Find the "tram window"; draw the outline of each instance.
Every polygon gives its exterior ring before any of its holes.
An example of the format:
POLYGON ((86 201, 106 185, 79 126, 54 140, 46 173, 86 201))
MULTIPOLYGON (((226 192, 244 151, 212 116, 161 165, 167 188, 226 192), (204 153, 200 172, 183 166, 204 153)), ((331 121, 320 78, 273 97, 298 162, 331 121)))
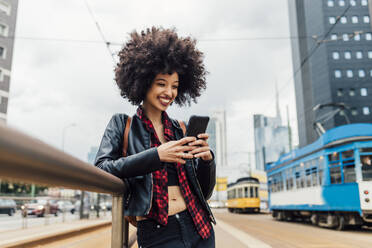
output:
POLYGON ((366 147, 368 148, 362 148, 361 147, 360 152, 365 153, 372 153, 372 148, 370 147, 366 147))
POLYGON ((296 188, 300 188, 300 184, 301 186, 300 181, 300 172, 296 172, 295 174, 296 180, 296 188))
POLYGON ((306 169, 305 173, 306 175, 306 187, 311 187, 311 169, 306 169))
POLYGON ((242 188, 238 188, 238 197, 236 198, 243 198, 243 189, 242 188))
POLYGON ((353 159, 354 157, 354 150, 348 150, 343 152, 342 153, 342 159, 344 160, 353 159))
POLYGON ((286 188, 287 190, 291 190, 293 187, 294 182, 293 181, 293 173, 292 169, 288 169, 286 172, 286 188))
POLYGON ((255 198, 258 198, 259 197, 258 192, 258 187, 255 187, 255 198))
POLYGON ((249 197, 248 192, 248 187, 244 187, 244 192, 245 198, 248 198, 249 197))
POLYGON ((235 199, 236 197, 236 189, 233 189, 232 192, 232 198, 235 199))
POLYGON ((331 184, 337 184, 341 183, 341 168, 339 167, 331 167, 330 170, 330 174, 331 184))
POLYGON ((355 182, 356 180, 355 165, 348 165, 343 167, 344 179, 344 183, 346 183, 355 182))
POLYGON ((335 152, 333 153, 329 155, 328 154, 329 163, 332 165, 338 165, 339 163, 340 158, 339 157, 339 153, 335 152))
POLYGON ((323 185, 323 168, 320 167, 318 173, 319 185, 323 185))
POLYGON ((312 168, 311 169, 311 174, 312 186, 317 186, 318 182, 317 173, 317 169, 318 168, 314 167, 312 168))
POLYGON ((253 192, 253 187, 250 187, 250 197, 253 198, 254 197, 253 192))
POLYGON ((372 181, 372 157, 371 155, 369 156, 361 156, 361 159, 360 159, 362 166, 362 175, 363 181, 372 181))

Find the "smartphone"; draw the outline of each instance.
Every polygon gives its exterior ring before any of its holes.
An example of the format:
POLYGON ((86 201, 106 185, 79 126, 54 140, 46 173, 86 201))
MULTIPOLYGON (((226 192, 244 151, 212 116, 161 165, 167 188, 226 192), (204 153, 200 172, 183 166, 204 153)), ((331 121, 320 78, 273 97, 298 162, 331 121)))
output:
POLYGON ((200 116, 192 115, 189 120, 187 127, 186 134, 186 136, 192 136, 197 138, 197 135, 200 134, 205 133, 208 125, 209 119, 209 117, 207 116, 200 116))

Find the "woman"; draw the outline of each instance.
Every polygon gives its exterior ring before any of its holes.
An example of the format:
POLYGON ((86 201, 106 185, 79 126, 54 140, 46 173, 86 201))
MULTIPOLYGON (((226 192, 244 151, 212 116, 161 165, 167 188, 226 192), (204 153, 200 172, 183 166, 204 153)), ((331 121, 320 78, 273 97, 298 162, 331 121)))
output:
POLYGON ((124 131, 128 116, 124 114, 117 114, 113 116, 106 129, 98 152, 95 165, 100 168, 124 180, 129 186, 129 195, 125 196, 124 205, 125 216, 136 216, 137 222, 138 247, 194 247, 215 247, 214 233, 211 222, 215 223, 213 215, 206 201, 211 196, 215 183, 215 166, 214 157, 207 142, 208 134, 199 134, 197 139, 193 137, 185 137, 178 122, 168 117, 166 110, 174 102, 181 106, 195 100, 206 87, 205 77, 206 73, 203 63, 203 54, 196 49, 194 39, 178 37, 174 29, 153 28, 140 33, 134 32, 130 34, 131 39, 127 42, 119 53, 120 60, 115 71, 115 80, 121 92, 121 96, 138 107, 136 114, 132 117, 128 138, 127 156, 123 157, 123 143, 124 131))

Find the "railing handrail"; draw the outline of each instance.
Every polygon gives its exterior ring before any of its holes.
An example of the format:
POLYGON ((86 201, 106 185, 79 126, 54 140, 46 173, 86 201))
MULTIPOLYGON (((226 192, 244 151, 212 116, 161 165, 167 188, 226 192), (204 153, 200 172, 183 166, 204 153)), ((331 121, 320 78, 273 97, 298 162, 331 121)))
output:
POLYGON ((63 152, 37 139, 33 138, 7 126, 0 124, 0 176, 4 178, 20 180, 24 182, 75 189, 118 195, 123 194, 125 189, 124 183, 118 178, 104 171, 63 152))
POLYGON ((30 183, 91 191, 101 193, 113 194, 112 215, 112 229, 111 248, 122 248, 124 242, 124 247, 131 247, 133 240, 128 244, 128 223, 124 223, 123 212, 123 193, 127 190, 122 180, 102 170, 80 160, 38 140, 0 123, 0 178, 8 179, 30 183))

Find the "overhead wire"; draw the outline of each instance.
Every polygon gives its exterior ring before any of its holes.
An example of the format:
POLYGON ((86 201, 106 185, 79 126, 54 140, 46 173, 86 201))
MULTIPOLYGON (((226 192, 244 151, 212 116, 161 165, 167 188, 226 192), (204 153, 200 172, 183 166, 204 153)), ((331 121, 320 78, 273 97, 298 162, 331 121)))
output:
POLYGON ((87 0, 84 0, 84 1, 89 13, 93 20, 100 35, 102 39, 105 44, 108 51, 115 65, 118 62, 115 59, 114 54, 111 49, 110 46, 111 43, 106 39, 104 34, 98 22, 93 13, 93 12, 88 3, 87 0))

